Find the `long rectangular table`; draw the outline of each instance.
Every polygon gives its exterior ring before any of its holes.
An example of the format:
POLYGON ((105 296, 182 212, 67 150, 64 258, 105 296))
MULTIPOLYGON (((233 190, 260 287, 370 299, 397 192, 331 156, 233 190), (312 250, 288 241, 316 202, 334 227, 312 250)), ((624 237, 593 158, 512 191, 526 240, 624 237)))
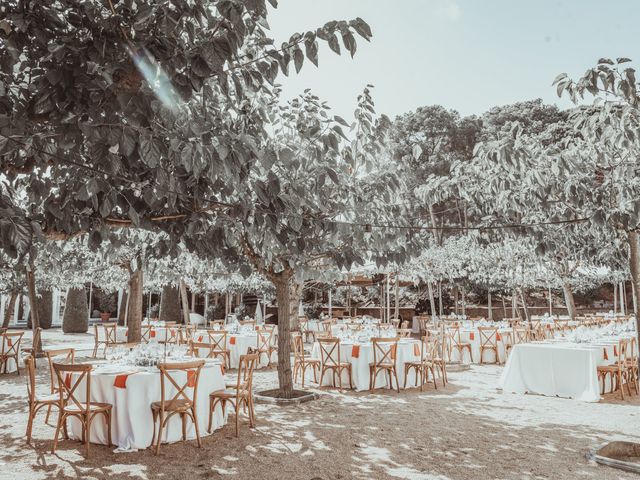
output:
POLYGON ((543 343, 518 344, 514 346, 506 364, 500 380, 500 386, 504 392, 519 393, 530 393, 568 398, 589 402, 597 402, 600 398, 600 388, 597 375, 597 367, 601 362, 604 355, 604 346, 563 343, 543 343))

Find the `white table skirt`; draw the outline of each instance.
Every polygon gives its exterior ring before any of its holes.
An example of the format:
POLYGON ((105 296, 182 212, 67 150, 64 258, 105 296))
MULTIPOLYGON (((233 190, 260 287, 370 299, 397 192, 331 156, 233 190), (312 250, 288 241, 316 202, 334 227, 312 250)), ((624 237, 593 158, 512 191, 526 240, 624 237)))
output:
POLYGON ((541 343, 519 344, 514 347, 508 359, 500 380, 500 386, 504 392, 521 393, 533 393, 548 396, 556 396, 590 402, 597 402, 600 398, 600 392, 597 374, 597 367, 603 355, 603 348, 598 346, 579 346, 575 344, 555 343, 541 343))
MULTIPOLYGON (((153 430, 151 403, 161 399, 160 374, 158 370, 151 369, 134 373, 126 378, 125 388, 114 386, 116 377, 127 372, 113 373, 107 371, 101 374, 99 366, 91 374, 91 401, 113 404, 112 415, 112 443, 124 450, 142 449, 151 446, 153 430)), ((216 363, 207 363, 201 370, 198 388, 197 409, 200 436, 207 435, 209 415, 209 394, 215 391, 224 390, 225 384, 221 366, 216 363)), ((107 444, 107 431, 103 416, 99 414, 92 423, 90 437, 92 443, 107 444)), ((163 432, 163 442, 176 442, 182 439, 182 426, 179 416, 174 416, 169 422, 167 427, 163 432)), ((80 439, 82 431, 80 422, 74 418, 69 418, 68 422, 70 438, 80 439)), ((212 423, 214 430, 222 427, 225 422, 225 416, 220 408, 216 408, 212 423)), ((195 439, 195 430, 193 422, 187 421, 187 439, 195 439)), ((84 400, 84 380, 75 392, 78 399, 84 400)), ((171 397, 176 391, 174 387, 165 383, 167 396, 171 397)), ((185 374, 182 372, 173 376, 181 383, 185 374)), ((192 389, 187 388, 187 394, 192 395, 192 389)))
MULTIPOLYGON (((471 363, 480 364, 480 349, 481 343, 480 334, 477 328, 472 329, 460 329, 460 338, 463 343, 470 343, 473 357, 473 359, 470 358, 468 349, 463 350, 463 357, 461 362, 460 357, 460 352, 456 347, 452 347, 450 360, 453 362, 459 362, 467 364, 471 363)), ((498 330, 501 339, 497 341, 500 362, 504 362, 506 358, 505 339, 504 333, 511 333, 513 329, 507 328, 502 328, 498 330)), ((482 358, 484 363, 496 363, 495 351, 491 350, 485 349, 482 358)))
MULTIPOLYGON (((373 343, 356 344, 343 342, 340 346, 341 362, 352 363, 352 381, 355 391, 364 391, 369 389, 369 365, 373 363, 373 343), (359 345, 359 352, 358 357, 353 357, 354 345, 359 345)), ((407 361, 420 361, 420 342, 416 340, 401 340, 398 344, 396 359, 396 367, 400 389, 404 384, 404 366, 407 361)), ((375 388, 390 388, 387 374, 381 371, 376 377, 375 388)), ((322 386, 328 386, 333 385, 333 376, 329 370, 323 378, 322 386)), ((415 387, 415 369, 411 370, 407 379, 407 388, 415 387)), ((311 358, 320 359, 320 345, 316 342, 313 347, 311 358)), ((348 373, 344 371, 342 377, 342 388, 349 389, 348 373)), ((395 388, 395 381, 393 387, 395 388)))

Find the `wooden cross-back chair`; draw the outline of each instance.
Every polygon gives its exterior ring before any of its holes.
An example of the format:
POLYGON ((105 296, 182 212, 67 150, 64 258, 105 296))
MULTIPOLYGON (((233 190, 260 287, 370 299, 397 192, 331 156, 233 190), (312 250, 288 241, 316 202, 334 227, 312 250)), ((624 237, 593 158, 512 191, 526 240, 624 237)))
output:
POLYGON ((182 424, 182 440, 186 442, 186 419, 190 419, 194 425, 198 447, 201 447, 196 405, 197 393, 201 370, 204 365, 204 360, 194 360, 194 361, 174 363, 161 363, 157 366, 161 376, 161 400, 151 403, 153 422, 153 429, 152 446, 155 441, 155 453, 158 454, 162 440, 162 434, 169 420, 176 414, 180 417, 182 424), (176 389, 171 397, 167 396, 169 389, 176 389), (156 423, 159 424, 156 438, 156 423), (189 397, 188 389, 192 389, 192 393, 189 397))
MULTIPOLYGON (((51 349, 46 351, 45 355, 47 359, 50 377, 50 394, 58 396, 59 394, 59 388, 55 371, 53 366, 54 362, 57 363, 74 364, 75 358, 75 350, 72 348, 64 348, 60 349, 51 349)), ((51 411, 51 406, 49 406, 44 423, 48 424, 51 411)))
MULTIPOLYGON (((61 407, 60 398, 59 394, 53 393, 43 396, 37 394, 36 389, 35 363, 32 355, 27 355, 24 360, 24 363, 27 375, 28 413, 28 419, 26 431, 26 443, 29 444, 31 440, 33 423, 36 415, 41 409, 47 407, 47 417, 44 422, 47 424, 50 410, 55 407, 60 411, 61 407)), ((66 427, 64 433, 67 438, 66 427)))
POLYGON ((258 357, 261 358, 263 354, 267 356, 267 367, 271 366, 271 360, 273 352, 277 351, 277 347, 273 346, 273 341, 275 329, 271 328, 265 328, 257 331, 257 349, 258 357))
POLYGON ((211 358, 217 358, 222 357, 225 367, 230 367, 230 350, 228 346, 228 333, 225 331, 216 331, 208 330, 208 334, 209 342, 211 345, 211 358))
POLYGON ((244 326, 245 325, 249 325, 255 327, 256 325, 256 320, 252 319, 250 320, 245 320, 239 321, 239 324, 244 326))
POLYGON ((531 333, 530 328, 517 326, 512 328, 513 334, 513 344, 530 343, 531 341, 531 333))
POLYGON ((304 341, 308 341, 311 337, 313 342, 316 338, 315 332, 310 328, 310 322, 305 315, 305 317, 299 317, 299 321, 300 331, 304 341))
POLYGON ((294 354, 294 365, 293 372, 294 382, 297 382, 298 376, 300 373, 302 377, 302 388, 304 388, 305 382, 305 375, 307 367, 311 367, 313 372, 314 380, 317 384, 317 372, 320 367, 320 360, 318 359, 309 358, 305 353, 303 339, 301 334, 292 334, 292 338, 291 341, 294 354))
POLYGON ((106 424, 108 445, 111 446, 111 418, 112 404, 95 402, 90 401, 91 395, 91 372, 94 366, 87 364, 66 364, 54 363, 53 367, 57 377, 60 396, 59 400, 62 407, 57 423, 52 452, 55 453, 61 428, 66 429, 67 418, 74 417, 80 421, 82 428, 82 441, 86 446, 86 456, 89 457, 90 434, 92 422, 97 415, 102 415, 106 424), (84 385, 84 400, 80 400, 76 395, 80 394, 84 385))
MULTIPOLYGON (((597 367, 598 380, 602 382, 602 393, 605 394, 606 379, 610 377, 611 387, 611 393, 619 390, 621 395, 621 399, 624 400, 624 385, 626 384, 629 396, 631 392, 630 384, 633 383, 631 377, 627 362, 628 355, 629 340, 625 339, 619 339, 616 350, 617 354, 616 360, 611 365, 602 365, 597 367)), ((634 383, 637 392, 637 387, 634 383)))
POLYGON ((196 329, 196 325, 182 325, 178 330, 178 338, 177 342, 181 345, 188 345, 193 339, 196 329))
POLYGON ((224 415, 227 403, 231 404, 235 411, 235 433, 237 438, 239 434, 239 413, 241 408, 245 409, 248 413, 250 428, 255 427, 255 413, 252 388, 254 371, 259 360, 259 355, 257 351, 250 348, 247 354, 240 357, 239 365, 235 384, 227 384, 225 390, 214 392, 210 394, 209 414, 209 421, 208 430, 211 434, 212 426, 213 414, 217 405, 220 404, 224 415))
POLYGON ((393 338, 372 338, 373 352, 373 362, 369 366, 370 371, 369 390, 374 392, 377 375, 381 372, 386 372, 388 377, 389 387, 393 389, 393 379, 395 379, 397 392, 399 393, 399 384, 397 374, 397 363, 396 361, 399 337, 393 338))
POLYGON ((478 330, 480 338, 480 356, 479 363, 481 364, 485 363, 484 360, 484 352, 488 350, 489 351, 494 351, 496 359, 494 363, 501 364, 500 360, 498 344, 499 339, 500 335, 496 327, 478 327, 478 330))
POLYGON ((117 343, 117 323, 107 323, 103 324, 94 324, 94 347, 92 357, 96 358, 99 349, 101 345, 104 347, 103 356, 107 355, 106 354, 107 348, 117 343), (103 339, 100 338, 100 334, 101 330, 105 334, 103 339))
POLYGON ((350 389, 353 389, 352 374, 352 365, 348 362, 342 362, 341 357, 340 340, 336 338, 318 338, 318 342, 320 350, 320 386, 322 386, 323 378, 327 371, 331 371, 332 377, 333 387, 336 388, 336 376, 337 374, 339 389, 343 390, 342 381, 342 373, 347 370, 350 389))
POLYGON ((468 351, 471 362, 473 362, 473 357, 472 350, 470 342, 462 341, 461 336, 460 329, 459 325, 446 327, 447 336, 449 345, 447 351, 450 360, 451 357, 451 353, 454 349, 458 351, 461 364, 464 359, 464 352, 468 351))
POLYGON ((164 324, 165 327, 168 328, 175 327, 177 326, 177 322, 175 321, 165 321, 164 324))
POLYGON ((5 374, 8 373, 8 369, 9 361, 13 360, 15 362, 17 375, 20 374, 19 362, 21 341, 24 333, 22 332, 7 332, 0 335, 1 344, 0 347, 0 371, 5 374))
POLYGON ((437 339, 432 339, 430 342, 430 337, 426 335, 421 338, 420 345, 420 360, 405 362, 404 373, 405 376, 403 388, 406 388, 409 371, 415 370, 415 386, 417 387, 419 381, 420 390, 423 391, 425 383, 428 383, 428 373, 431 372, 435 388, 437 389, 435 370, 435 365, 433 361, 434 356, 433 349, 437 347, 437 339))

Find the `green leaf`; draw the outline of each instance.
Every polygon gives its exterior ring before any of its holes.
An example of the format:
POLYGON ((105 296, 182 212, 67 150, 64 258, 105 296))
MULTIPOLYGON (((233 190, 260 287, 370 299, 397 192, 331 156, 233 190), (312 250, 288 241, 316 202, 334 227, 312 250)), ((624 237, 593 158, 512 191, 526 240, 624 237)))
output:
POLYGON ((296 48, 294 51, 294 63, 296 71, 296 73, 299 73, 302 67, 304 59, 304 54, 300 48, 296 48))

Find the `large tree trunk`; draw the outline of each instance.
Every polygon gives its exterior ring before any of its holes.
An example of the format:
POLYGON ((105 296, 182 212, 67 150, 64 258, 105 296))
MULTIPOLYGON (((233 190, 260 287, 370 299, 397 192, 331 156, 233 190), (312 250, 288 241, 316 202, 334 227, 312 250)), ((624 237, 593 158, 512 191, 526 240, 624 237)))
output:
POLYGON ((4 317, 3 321, 2 328, 8 328, 12 317, 14 313, 15 309, 15 305, 19 295, 16 290, 12 290, 10 294, 9 301, 5 308, 4 317))
POLYGON ((180 293, 182 308, 182 322, 186 325, 190 323, 190 312, 186 284, 181 279, 180 284, 180 293))
POLYGON ((161 299, 160 315, 159 320, 162 321, 179 321, 180 315, 180 293, 178 288, 172 285, 165 285, 162 290, 161 299))
MULTIPOLYGON (((629 258, 630 262, 631 282, 634 294, 637 299, 640 299, 640 260, 638 240, 638 234, 635 230, 628 233, 628 242, 630 246, 630 256, 629 258)), ((640 302, 636 302, 634 314, 635 314, 636 328, 636 336, 638 341, 638 345, 640 345, 640 309, 637 307, 640 302)))
POLYGON ((303 291, 304 283, 293 278, 290 282, 289 310, 290 326, 290 330, 298 330, 298 312, 299 306, 303 291))
POLYGON ((40 328, 38 306, 35 279, 35 268, 33 258, 30 256, 28 268, 26 270, 26 275, 28 294, 30 309, 30 314, 32 321, 32 331, 33 335, 32 352, 35 357, 38 357, 42 355, 42 346, 40 338, 36 333, 37 329, 40 328))
POLYGON ((293 394, 293 387, 290 354, 290 290, 291 274, 283 272, 272 276, 272 281, 276 289, 276 297, 278 309, 278 376, 280 393, 283 398, 291 398, 293 394))
POLYGON ((428 292, 429 296, 431 313, 432 317, 432 321, 436 322, 435 321, 437 314, 435 303, 435 298, 431 281, 430 280, 427 284, 428 288, 428 292))
POLYGON ((141 341, 141 330, 143 315, 143 273, 141 269, 137 269, 131 273, 129 281, 129 303, 127 313, 127 341, 131 343, 141 341))
POLYGON ((41 329, 47 329, 51 328, 52 322, 52 308, 53 294, 51 290, 45 290, 41 291, 41 295, 40 299, 37 304, 38 308, 38 318, 41 329))
POLYGON ((128 290, 124 290, 122 293, 122 297, 120 303, 120 308, 118 313, 118 317, 117 324, 124 327, 125 323, 127 310, 128 298, 129 298, 128 294, 128 290))
POLYGON ((84 286, 79 288, 70 288, 68 291, 63 316, 62 329, 64 333, 86 333, 88 329, 89 319, 88 306, 86 292, 84 286))
POLYGON ((574 298, 571 286, 566 280, 563 284, 563 289, 565 300, 565 304, 568 311, 569 316, 571 320, 574 320, 576 316, 576 310, 574 298))
POLYGON ((530 317, 528 307, 526 303, 525 293, 523 288, 519 288, 519 295, 522 303, 523 309, 525 315, 525 319, 528 323, 530 321, 530 317))
POLYGON ((489 290, 487 295, 488 299, 488 319, 489 321, 493 321, 492 302, 492 298, 491 291, 489 290))

